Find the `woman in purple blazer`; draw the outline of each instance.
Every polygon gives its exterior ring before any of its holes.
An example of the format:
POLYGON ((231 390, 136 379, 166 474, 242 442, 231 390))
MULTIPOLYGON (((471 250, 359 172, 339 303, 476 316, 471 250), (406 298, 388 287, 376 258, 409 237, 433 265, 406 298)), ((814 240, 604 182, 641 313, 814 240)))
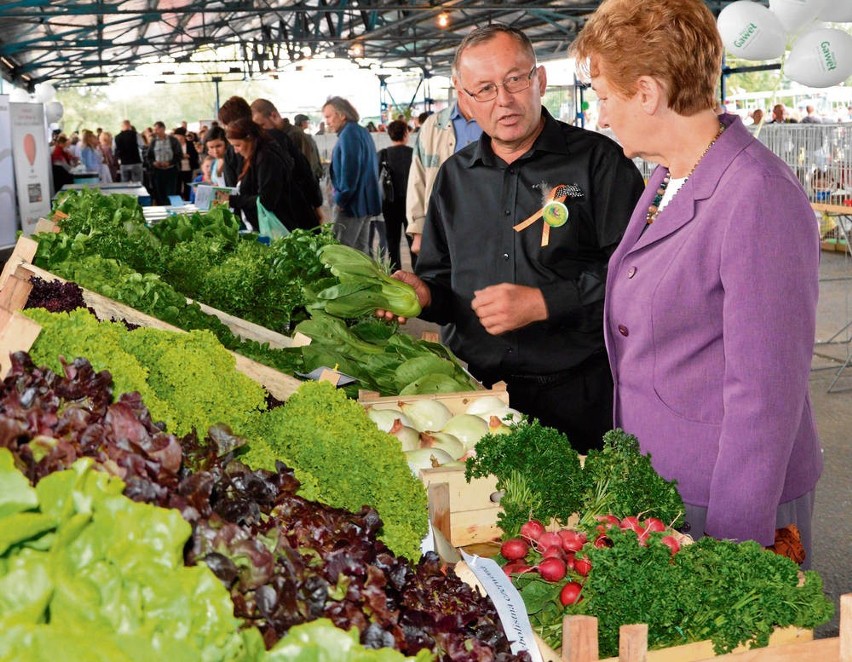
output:
POLYGON ((605 334, 615 386, 615 425, 636 435, 660 475, 676 481, 686 505, 685 517, 690 534, 774 544, 775 529, 795 524, 809 553, 814 490, 823 465, 808 389, 818 291, 819 230, 803 189, 790 168, 750 135, 737 116, 717 114, 715 97, 723 49, 714 18, 703 0, 605 0, 571 47, 600 99, 599 124, 612 129, 629 155, 657 163, 621 243, 610 260, 606 291, 605 334))

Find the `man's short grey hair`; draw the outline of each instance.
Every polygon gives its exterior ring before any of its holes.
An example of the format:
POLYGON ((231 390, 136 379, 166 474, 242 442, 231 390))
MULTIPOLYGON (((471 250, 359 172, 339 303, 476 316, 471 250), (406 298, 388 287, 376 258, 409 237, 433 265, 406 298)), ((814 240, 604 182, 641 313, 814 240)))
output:
POLYGON ((499 34, 506 34, 516 41, 529 56, 534 64, 536 60, 535 51, 530 39, 520 30, 498 21, 476 29, 467 34, 457 48, 452 65, 453 72, 457 77, 463 52, 471 47, 491 40, 499 34))
POLYGON ((337 96, 329 97, 323 105, 323 109, 328 106, 332 106, 336 111, 343 115, 346 120, 356 123, 359 121, 360 117, 359 113, 347 99, 337 96))

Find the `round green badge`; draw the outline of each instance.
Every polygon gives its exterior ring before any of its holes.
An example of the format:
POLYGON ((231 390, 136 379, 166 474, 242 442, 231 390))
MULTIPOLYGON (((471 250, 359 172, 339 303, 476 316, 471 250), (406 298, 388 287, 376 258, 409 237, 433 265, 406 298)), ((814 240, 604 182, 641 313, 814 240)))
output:
POLYGON ((542 216, 545 222, 552 227, 560 227, 566 223, 568 219, 569 213, 567 206, 561 202, 555 201, 549 201, 544 207, 542 211, 542 216))

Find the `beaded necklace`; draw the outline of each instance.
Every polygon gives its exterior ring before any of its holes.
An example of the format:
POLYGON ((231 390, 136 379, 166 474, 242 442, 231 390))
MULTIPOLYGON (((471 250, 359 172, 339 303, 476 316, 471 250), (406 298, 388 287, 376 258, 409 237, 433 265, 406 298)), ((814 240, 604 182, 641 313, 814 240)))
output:
MULTIPOLYGON (((659 206, 664 196, 666 190, 671 180, 671 172, 667 170, 663 179, 660 183, 653 200, 649 206, 646 215, 646 225, 652 224, 660 212, 659 206)), ((720 123, 719 128, 715 136, 703 152, 683 181, 684 185, 696 168, 716 142, 725 129, 725 125, 720 123)))

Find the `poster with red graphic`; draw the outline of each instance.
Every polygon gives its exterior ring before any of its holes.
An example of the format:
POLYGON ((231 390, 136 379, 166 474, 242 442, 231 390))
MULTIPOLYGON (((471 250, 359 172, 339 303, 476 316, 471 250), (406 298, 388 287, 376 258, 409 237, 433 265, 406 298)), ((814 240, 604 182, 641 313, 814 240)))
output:
POLYGON ((18 228, 16 199, 11 142, 11 135, 9 101, 9 95, 0 95, 0 248, 4 248, 14 245, 18 228))
POLYGON ((51 203, 50 180, 50 156, 47 142, 44 106, 40 103, 10 103, 10 110, 12 155, 13 159, 21 229, 26 236, 30 235, 39 219, 50 215, 51 203))

